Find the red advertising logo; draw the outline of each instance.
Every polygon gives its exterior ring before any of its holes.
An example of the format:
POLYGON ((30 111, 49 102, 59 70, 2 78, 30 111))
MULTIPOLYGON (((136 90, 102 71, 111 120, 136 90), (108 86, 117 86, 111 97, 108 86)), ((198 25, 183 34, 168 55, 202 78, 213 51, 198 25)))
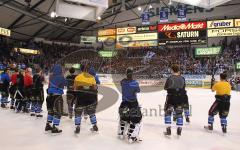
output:
POLYGON ((131 34, 136 33, 136 27, 128 27, 124 28, 117 28, 117 34, 131 34))
POLYGON ((186 22, 182 23, 178 23, 164 24, 159 24, 158 26, 158 30, 159 32, 174 31, 189 30, 193 30, 206 29, 207 25, 207 23, 205 22, 186 22))

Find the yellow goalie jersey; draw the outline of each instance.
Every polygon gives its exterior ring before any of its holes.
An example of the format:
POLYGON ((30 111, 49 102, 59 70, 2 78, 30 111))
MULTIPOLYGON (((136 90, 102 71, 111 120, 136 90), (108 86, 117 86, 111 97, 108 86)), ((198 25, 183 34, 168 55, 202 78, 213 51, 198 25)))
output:
POLYGON ((86 90, 92 88, 90 87, 94 87, 96 86, 96 82, 95 77, 89 74, 90 73, 83 72, 81 73, 76 77, 74 81, 74 85, 75 89, 77 89, 81 88, 86 89, 86 90))

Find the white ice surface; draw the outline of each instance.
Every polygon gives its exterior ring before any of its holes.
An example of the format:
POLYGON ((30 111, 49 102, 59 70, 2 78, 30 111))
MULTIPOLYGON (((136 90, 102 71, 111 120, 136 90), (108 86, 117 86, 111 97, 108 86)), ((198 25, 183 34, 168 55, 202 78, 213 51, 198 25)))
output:
MULTIPOLYGON (((44 111, 44 118, 38 119, 29 116, 29 114, 17 114, 8 109, 0 109, 0 150, 146 150, 150 149, 167 150, 240 150, 240 93, 232 92, 231 107, 228 122, 229 120, 228 133, 224 137, 221 131, 219 117, 215 116, 214 133, 209 133, 203 130, 203 126, 207 124, 208 110, 214 100, 214 94, 208 89, 188 89, 189 99, 192 109, 191 123, 184 126, 183 132, 181 137, 178 140, 175 135, 176 130, 173 127, 173 135, 170 140, 163 136, 163 131, 165 130, 164 119, 162 116, 150 116, 149 114, 143 118, 143 125, 141 131, 141 137, 143 141, 141 143, 129 144, 125 141, 120 140, 116 137, 118 122, 118 110, 119 102, 106 110, 97 114, 99 130, 100 130, 99 134, 92 134, 89 130, 90 126, 89 121, 85 122, 83 120, 80 136, 74 136, 74 122, 66 117, 63 117, 61 124, 61 128, 64 132, 60 135, 54 136, 50 134, 45 134, 44 129, 46 121, 46 111, 44 111)), ((155 108, 158 110, 159 105, 164 106, 166 93, 163 91, 139 94, 139 101, 144 109, 144 114, 151 108, 155 108)))

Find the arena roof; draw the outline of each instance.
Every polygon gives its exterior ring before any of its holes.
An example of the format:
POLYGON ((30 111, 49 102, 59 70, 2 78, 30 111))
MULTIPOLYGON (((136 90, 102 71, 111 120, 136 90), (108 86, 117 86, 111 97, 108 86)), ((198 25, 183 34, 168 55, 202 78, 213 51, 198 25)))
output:
MULTIPOLYGON (((94 22, 76 19, 70 19, 68 18, 66 22, 64 18, 61 17, 51 18, 50 15, 53 10, 54 12, 56 0, 0 0, 0 26, 6 28, 10 29, 12 32, 12 38, 22 40, 30 40, 36 37, 40 37, 45 38, 51 40, 64 40, 71 41, 86 31, 92 31, 97 29, 92 27, 98 23, 94 22), (25 1, 31 1, 29 4, 25 1)), ((162 5, 168 6, 169 0, 126 0, 123 8, 122 0, 111 0, 109 8, 107 9, 101 17, 103 21, 109 17, 113 17, 125 10, 131 10, 138 7, 138 6, 149 5, 152 3, 159 3, 162 5)), ((233 0, 223 5, 240 5, 239 0, 233 0)), ((133 10, 132 13, 136 13, 133 10)))

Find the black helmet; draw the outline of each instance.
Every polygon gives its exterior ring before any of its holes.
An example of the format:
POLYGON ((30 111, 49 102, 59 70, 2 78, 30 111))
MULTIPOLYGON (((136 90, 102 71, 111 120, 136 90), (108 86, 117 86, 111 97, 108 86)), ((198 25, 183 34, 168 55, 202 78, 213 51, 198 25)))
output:
POLYGON ((127 68, 126 72, 127 78, 132 78, 133 72, 133 68, 127 68))

